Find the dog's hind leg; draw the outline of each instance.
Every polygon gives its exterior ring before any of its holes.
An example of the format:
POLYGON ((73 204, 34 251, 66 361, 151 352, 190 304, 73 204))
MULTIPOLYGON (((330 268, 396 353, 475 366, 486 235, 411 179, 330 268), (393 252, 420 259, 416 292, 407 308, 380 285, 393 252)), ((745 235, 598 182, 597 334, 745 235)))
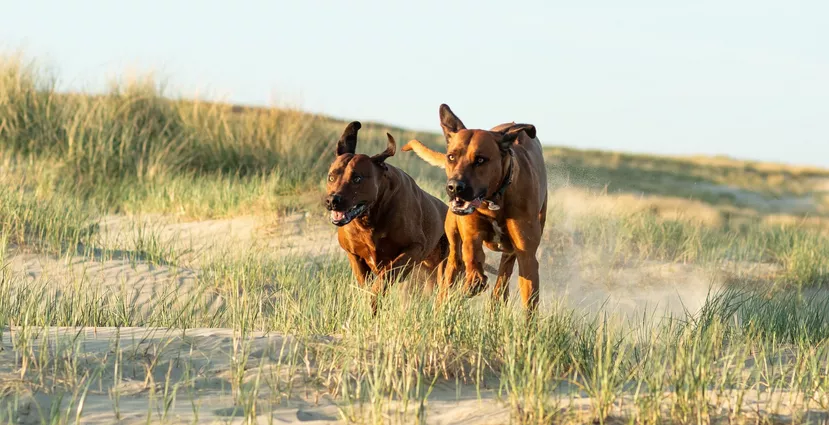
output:
POLYGON ((422 258, 423 250, 422 245, 415 245, 411 246, 406 250, 400 254, 381 271, 372 287, 372 312, 376 316, 377 308, 378 298, 384 295, 390 285, 406 279, 413 270, 417 263, 413 258, 422 258))
POLYGON ((541 228, 542 234, 546 223, 547 215, 547 200, 546 197, 543 204, 539 215, 539 220, 541 228))
POLYGON ((428 263, 433 266, 433 268, 426 279, 425 286, 425 293, 431 294, 437 285, 439 287, 442 281, 446 266, 448 256, 450 251, 448 239, 445 234, 439 240, 438 245, 430 256, 428 263))
POLYGON ((497 279, 492 294, 492 299, 495 303, 500 301, 505 302, 509 299, 509 281, 512 274, 517 256, 513 253, 503 253, 500 262, 497 279))
POLYGON ((446 261, 444 260, 440 262, 433 272, 429 276, 426 281, 424 293, 429 294, 433 293, 436 287, 439 286, 439 283, 442 279, 443 274, 445 269, 445 265, 446 261))
POLYGON ((379 275, 372 286, 371 291, 371 306, 372 316, 376 318, 378 311, 379 297, 385 295, 386 290, 388 286, 388 276, 379 275))

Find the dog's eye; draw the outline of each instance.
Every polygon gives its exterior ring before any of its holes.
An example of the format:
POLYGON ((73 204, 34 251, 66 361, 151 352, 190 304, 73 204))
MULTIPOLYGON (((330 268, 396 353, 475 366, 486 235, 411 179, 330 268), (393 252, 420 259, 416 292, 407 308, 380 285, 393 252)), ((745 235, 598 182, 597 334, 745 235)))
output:
POLYGON ((482 157, 476 157, 475 162, 475 164, 479 165, 484 164, 487 160, 486 158, 482 157))
POLYGON ((447 154, 447 158, 450 162, 454 162, 455 160, 455 156, 451 154, 449 154, 448 156, 447 154))
POLYGON ((356 176, 352 178, 352 182, 356 184, 360 183, 362 179, 362 177, 360 176, 356 176))
POLYGON ((334 182, 335 180, 334 176, 333 175, 329 175, 328 177, 328 181, 330 182, 334 182))

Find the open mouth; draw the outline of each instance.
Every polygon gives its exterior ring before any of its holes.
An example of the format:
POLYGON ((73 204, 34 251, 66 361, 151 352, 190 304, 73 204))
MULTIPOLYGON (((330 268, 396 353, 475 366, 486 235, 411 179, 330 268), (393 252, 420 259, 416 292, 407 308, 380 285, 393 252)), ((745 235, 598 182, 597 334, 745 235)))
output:
POLYGON ((367 208, 367 203, 360 203, 350 209, 346 211, 330 211, 330 219, 332 223, 337 226, 343 226, 351 222, 355 218, 356 218, 365 212, 367 208))
POLYGON ((458 196, 450 201, 450 207, 453 213, 459 215, 467 215, 472 213, 476 208, 480 207, 483 201, 483 196, 479 196, 474 199, 470 201, 464 200, 458 196))

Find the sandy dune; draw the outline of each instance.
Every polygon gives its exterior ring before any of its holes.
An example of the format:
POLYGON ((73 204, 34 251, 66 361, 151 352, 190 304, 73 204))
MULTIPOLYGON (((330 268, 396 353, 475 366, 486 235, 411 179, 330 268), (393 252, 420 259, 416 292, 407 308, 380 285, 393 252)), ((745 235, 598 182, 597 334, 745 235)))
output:
MULTIPOLYGON (((340 406, 318 388, 305 383, 300 370, 310 366, 289 363, 289 354, 302 350, 301 344, 286 336, 255 333, 242 337, 228 329, 198 329, 178 330, 143 328, 47 328, 38 337, 48 340, 50 351, 73 348, 83 361, 83 371, 93 376, 83 399, 83 422, 91 424, 130 423, 146 423, 147 419, 175 423, 243 423, 245 418, 247 395, 239 393, 236 382, 260 380, 255 416, 260 423, 342 423, 345 414, 351 417, 368 415, 357 406, 340 406), (261 399, 279 400, 278 404, 263 405, 261 399), (167 381, 175 383, 175 388, 165 387, 167 381), (165 411, 165 400, 170 402, 165 411)), ((454 385, 440 385, 434 391, 427 410, 430 423, 503 423, 508 420, 508 409, 496 400, 493 390, 485 390, 480 401, 473 393, 464 392, 458 399, 454 385)), ((82 394, 74 401, 67 397, 62 400, 40 393, 34 396, 25 391, 20 400, 18 423, 40 423, 53 406, 60 405, 62 411, 70 411, 73 419, 82 394)), ((4 382, 15 382, 18 376, 11 371, 20 365, 13 353, 16 328, 3 337, 0 353, 0 376, 4 382)), ((400 406, 390 406, 389 412, 395 411, 400 406)))
POLYGON ((164 293, 185 293, 195 284, 200 263, 215 257, 253 250, 267 250, 274 255, 298 255, 311 257, 334 253, 338 248, 333 230, 308 222, 302 214, 271 222, 254 217, 179 223, 169 217, 155 216, 133 218, 121 217, 108 217, 101 221, 100 244, 109 250, 96 249, 82 255, 58 257, 22 252, 7 256, 8 267, 13 276, 27 282, 41 284, 66 292, 81 285, 86 289, 98 288, 103 291, 127 294, 140 304, 164 293), (147 254, 136 249, 136 245, 151 245, 153 240, 175 256, 175 265, 165 264, 164 257, 159 261, 147 261, 147 254))
MULTIPOLYGON (((85 287, 96 286, 105 290, 131 294, 139 304, 159 294, 177 289, 182 292, 194 284, 201 263, 212 258, 255 250, 265 251, 272 255, 295 255, 311 257, 326 255, 343 255, 336 241, 336 229, 322 219, 299 214, 286 218, 273 220, 251 217, 181 223, 165 216, 154 216, 133 218, 109 217, 103 220, 100 231, 102 246, 110 247, 110 252, 103 254, 80 255, 57 258, 38 254, 20 253, 9 256, 8 261, 11 272, 32 282, 44 282, 68 290, 82 282, 85 287), (135 249, 137 239, 158 240, 164 246, 172 247, 177 265, 149 264, 135 249)), ((541 290, 543 304, 564 302, 568 306, 594 311, 600 308, 634 316, 649 310, 681 315, 686 311, 696 311, 704 302, 708 293, 719 286, 713 273, 696 266, 658 263, 597 266, 583 264, 585 253, 575 250, 561 253, 542 247, 539 255, 544 281, 541 290)), ((497 265, 501 254, 486 250, 487 263, 497 265)), ((516 294, 517 268, 511 280, 511 293, 516 294)))
MULTIPOLYGON (((48 378, 39 384, 42 391, 34 395, 21 382, 15 370, 24 367, 15 352, 19 333, 33 330, 13 328, 4 333, 0 344, 0 394, 16 394, 13 401, 6 397, 7 402, 17 403, 17 417, 11 419, 18 424, 36 424, 48 420, 53 409, 73 422, 81 406, 83 423, 93 424, 186 423, 245 423, 249 416, 259 423, 305 423, 318 424, 356 422, 375 422, 379 413, 384 423, 415 423, 419 404, 413 401, 406 409, 400 402, 385 403, 382 412, 373 412, 370 404, 363 406, 335 402, 326 390, 308 380, 305 372, 316 367, 313 363, 290 362, 290 353, 302 353, 302 344, 288 336, 257 333, 241 336, 229 329, 189 329, 185 331, 156 328, 40 328, 35 340, 49 342, 36 344, 34 351, 48 349, 57 356, 70 352, 78 361, 71 375, 79 380, 76 393, 59 398, 48 390, 55 382, 48 378), (248 390, 239 391, 242 381, 248 390), (258 388, 255 394, 250 393, 252 387, 258 388)), ((423 409, 427 424, 502 424, 511 422, 511 411, 506 401, 498 398, 497 384, 477 390, 471 386, 458 388, 452 383, 441 382, 435 387, 423 409)), ((782 390, 769 397, 764 391, 748 390, 742 394, 746 414, 766 415, 773 411, 782 422, 794 421, 789 412, 803 409, 803 401, 782 390)), ((574 423, 589 423, 591 399, 583 395, 562 393, 556 404, 566 419, 574 423)), ((714 412, 727 416, 730 401, 736 394, 712 394, 708 395, 714 412)), ((623 398, 612 413, 614 418, 624 417, 633 404, 623 398)), ((826 415, 818 411, 805 413, 813 420, 827 421, 826 415)), ((66 365, 54 365, 58 377, 66 365)))
MULTIPOLYGON (((255 334, 243 339, 226 329, 200 329, 176 330, 137 328, 53 329, 39 338, 50 338, 55 346, 68 346, 55 341, 72 341, 84 358, 85 369, 101 375, 90 386, 83 403, 84 423, 109 424, 120 418, 123 423, 169 420, 174 423, 243 423, 244 405, 232 382, 265 379, 260 390, 282 401, 278 404, 255 407, 260 423, 296 423, 332 423, 357 415, 365 419, 371 412, 335 403, 327 393, 301 380, 295 368, 312 366, 286 365, 284 350, 299 349, 299 343, 287 336, 255 334), (169 374, 177 383, 175 400, 164 413, 165 400, 171 400, 170 390, 162 384, 169 374), (120 407, 112 407, 117 398, 120 407)), ((100 243, 110 250, 58 258, 23 252, 11 252, 7 257, 8 271, 22 282, 52 285, 60 291, 71 291, 96 285, 111 291, 129 291, 139 304, 175 287, 185 292, 197 280, 200 264, 212 257, 253 250, 268 250, 275 255, 342 255, 336 242, 335 228, 319 219, 303 214, 281 219, 250 217, 182 223, 161 215, 137 218, 109 217, 102 221, 100 243), (178 255, 176 265, 143 261, 135 246, 152 246, 151 240, 161 241, 178 255)), ((654 263, 590 267, 583 265, 584 252, 554 252, 548 248, 541 253, 545 285, 542 290, 544 304, 560 303, 594 312, 602 307, 634 318, 648 309, 674 314, 699 308, 716 279, 712 274, 693 266, 654 263)), ((510 408, 497 398, 497 386, 481 389, 480 400, 474 388, 458 390, 453 384, 441 383, 433 392, 425 409, 430 424, 499 424, 509 422, 510 408)), ((38 392, 38 396, 21 398, 19 423, 39 423, 44 410, 57 403, 69 409, 72 400, 60 401, 38 392)), ((0 355, 0 381, 13 385, 20 377, 11 372, 20 367, 13 343, 17 327, 3 334, 0 355)), ((588 409, 589 399, 575 399, 564 401, 588 409)), ((488 253, 487 263, 497 264, 498 254, 488 253)), ((405 421, 412 421, 414 407, 410 406, 405 421)), ((388 406, 393 413, 399 406, 388 406)))

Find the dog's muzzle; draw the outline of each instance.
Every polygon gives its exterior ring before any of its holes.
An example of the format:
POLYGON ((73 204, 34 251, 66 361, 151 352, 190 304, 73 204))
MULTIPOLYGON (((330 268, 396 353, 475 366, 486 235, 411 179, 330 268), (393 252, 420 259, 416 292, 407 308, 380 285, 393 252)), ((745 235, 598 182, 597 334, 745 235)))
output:
POLYGON ((331 223, 337 226, 344 226, 363 214, 367 209, 367 203, 360 203, 349 209, 344 211, 329 208, 330 214, 330 219, 331 223))

